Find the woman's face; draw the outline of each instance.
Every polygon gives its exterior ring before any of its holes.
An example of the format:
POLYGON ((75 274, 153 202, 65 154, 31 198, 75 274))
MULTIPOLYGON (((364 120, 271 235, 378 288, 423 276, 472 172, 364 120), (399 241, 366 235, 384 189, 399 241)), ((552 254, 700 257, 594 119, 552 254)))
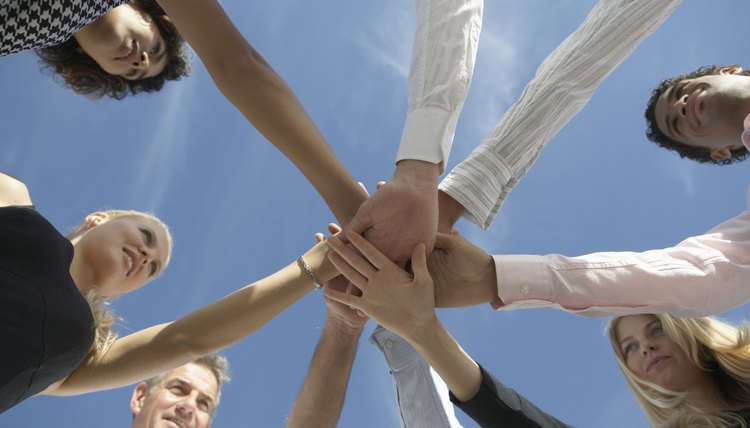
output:
POLYGON ((663 329, 660 321, 655 315, 633 315, 620 318, 615 328, 615 336, 627 367, 639 379, 650 382, 672 391, 687 392, 701 380, 709 374, 700 369, 690 361, 680 347, 668 337, 663 329))
POLYGON ((136 80, 156 76, 162 72, 169 60, 167 55, 165 42, 152 18, 131 2, 114 8, 98 19, 77 32, 74 36, 78 42, 82 50, 92 58, 105 72, 122 77, 129 80, 136 80))
POLYGON ((141 287, 159 275, 168 259, 171 250, 166 229, 161 224, 150 218, 138 216, 124 216, 110 219, 106 213, 93 213, 87 217, 88 230, 82 235, 72 241, 75 249, 75 257, 79 258, 82 275, 81 279, 96 289, 101 296, 109 297, 128 293, 141 287))

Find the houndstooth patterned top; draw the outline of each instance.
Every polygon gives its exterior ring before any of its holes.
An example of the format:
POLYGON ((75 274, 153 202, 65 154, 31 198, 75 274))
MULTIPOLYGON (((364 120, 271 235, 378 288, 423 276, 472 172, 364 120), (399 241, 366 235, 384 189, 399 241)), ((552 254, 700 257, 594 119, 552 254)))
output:
POLYGON ((128 0, 0 0, 0 56, 6 55, 24 50, 51 46, 62 43, 70 38, 74 33, 112 9, 128 0))

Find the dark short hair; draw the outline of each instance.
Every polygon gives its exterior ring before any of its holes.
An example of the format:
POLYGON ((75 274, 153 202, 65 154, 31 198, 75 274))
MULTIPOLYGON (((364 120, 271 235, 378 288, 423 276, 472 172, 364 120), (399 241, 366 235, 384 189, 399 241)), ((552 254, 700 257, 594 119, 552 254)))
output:
MULTIPOLYGON (((647 126, 646 134, 647 138, 661 147, 677 153, 683 158, 691 159, 700 163, 710 163, 722 165, 726 165, 746 159, 749 155, 748 150, 744 147, 736 149, 732 149, 730 158, 725 160, 715 160, 710 157, 710 149, 702 147, 696 147, 685 144, 672 139, 662 132, 657 125, 655 110, 657 101, 665 91, 680 81, 687 79, 693 79, 708 75, 718 75, 722 69, 730 66, 723 66, 709 65, 698 69, 692 72, 665 79, 656 86, 652 92, 646 108, 645 115, 647 126)), ((750 76, 750 71, 746 70, 742 70, 740 74, 750 76)))
POLYGON ((178 80, 189 74, 190 68, 184 41, 162 8, 153 0, 132 0, 153 19, 165 43, 168 62, 162 72, 156 76, 135 80, 129 80, 119 76, 108 74, 88 55, 81 50, 80 46, 74 37, 61 44, 36 50, 45 71, 49 72, 55 80, 80 94, 96 99, 106 96, 120 100, 131 94, 133 95, 143 92, 158 92, 167 80, 178 80))

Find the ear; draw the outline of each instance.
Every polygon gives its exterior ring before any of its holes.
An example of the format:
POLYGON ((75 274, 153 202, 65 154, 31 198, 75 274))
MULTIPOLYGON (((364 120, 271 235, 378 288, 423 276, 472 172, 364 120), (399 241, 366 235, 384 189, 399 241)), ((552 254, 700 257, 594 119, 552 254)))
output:
POLYGON ((111 219, 108 213, 102 212, 93 212, 85 217, 86 229, 88 230, 92 228, 101 225, 111 219))
POLYGON ((728 67, 725 67, 720 69, 719 74, 739 74, 744 70, 740 67, 738 66, 732 66, 728 67))
POLYGON ((729 146, 724 148, 716 149, 710 149, 710 158, 715 161, 722 161, 730 159, 732 154, 729 146))
POLYGON ((131 399, 130 406, 131 410, 134 415, 138 415, 143 408, 145 401, 149 391, 149 386, 144 382, 139 383, 133 391, 131 399))

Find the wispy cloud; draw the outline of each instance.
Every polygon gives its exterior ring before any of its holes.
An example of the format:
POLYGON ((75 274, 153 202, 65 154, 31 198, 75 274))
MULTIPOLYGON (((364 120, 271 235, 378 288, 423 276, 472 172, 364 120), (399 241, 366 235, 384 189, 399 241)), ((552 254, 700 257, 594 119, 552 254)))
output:
POLYGON ((394 2, 387 5, 378 16, 374 16, 370 21, 370 25, 356 36, 355 40, 366 53, 369 60, 379 65, 399 77, 406 78, 408 75, 412 44, 415 28, 415 20, 413 7, 411 2, 394 2))
POLYGON ((674 178, 681 184, 685 196, 690 199, 694 199, 696 196, 696 186, 697 164, 690 162, 678 162, 676 168, 671 168, 675 176, 674 178))
POLYGON ((187 112, 193 101, 191 96, 198 76, 193 76, 165 89, 162 95, 164 101, 162 105, 161 114, 157 121, 157 125, 150 138, 150 143, 146 145, 146 149, 139 161, 140 169, 137 173, 137 180, 132 190, 133 199, 140 201, 146 200, 144 206, 150 210, 157 211, 171 182, 172 176, 179 164, 188 143, 187 133, 189 128, 190 119, 187 112))
POLYGON ((494 126, 517 97, 520 88, 525 83, 520 72, 524 62, 521 54, 524 50, 520 29, 511 24, 497 28, 489 26, 485 18, 481 36, 471 91, 470 100, 466 111, 463 115, 461 121, 469 126, 469 133, 474 135, 459 142, 473 148, 494 126))
POLYGON ((510 215, 510 211, 503 212, 501 210, 492 225, 488 230, 484 231, 473 224, 463 223, 467 226, 461 226, 461 233, 464 238, 478 246, 490 254, 499 252, 504 243, 509 242, 512 231, 510 215))

